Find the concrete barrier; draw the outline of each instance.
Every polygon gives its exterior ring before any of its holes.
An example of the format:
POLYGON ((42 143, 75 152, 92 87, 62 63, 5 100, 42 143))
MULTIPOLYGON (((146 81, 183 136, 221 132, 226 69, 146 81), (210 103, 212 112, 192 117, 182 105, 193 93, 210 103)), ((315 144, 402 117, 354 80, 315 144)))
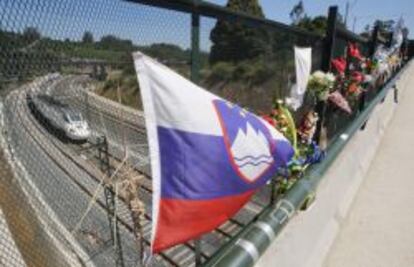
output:
MULTIPOLYGON (((318 188, 316 200, 310 209, 295 216, 255 265, 259 267, 314 267, 321 266, 344 220, 362 181, 369 168, 382 139, 384 132, 398 105, 394 103, 393 91, 390 91, 384 102, 376 107, 370 118, 365 129, 356 134, 340 154, 326 174, 318 188)), ((410 84, 414 82, 414 66, 411 61, 408 67, 397 83, 400 97, 403 97, 404 91, 409 89, 410 84)))

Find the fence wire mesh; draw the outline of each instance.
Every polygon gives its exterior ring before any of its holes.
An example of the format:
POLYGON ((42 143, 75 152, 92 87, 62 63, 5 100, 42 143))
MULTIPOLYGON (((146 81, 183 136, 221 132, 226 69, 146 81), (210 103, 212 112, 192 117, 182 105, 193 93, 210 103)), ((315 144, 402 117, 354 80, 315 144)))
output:
MULTIPOLYGON (((132 62, 131 52, 139 50, 157 59, 186 77, 191 78, 191 13, 179 12, 141 4, 115 0, 68 0, 60 1, 38 0, 0 0, 0 119, 1 124, 0 181, 0 266, 141 266, 144 262, 151 266, 196 266, 196 256, 205 262, 234 237, 274 199, 274 184, 263 187, 237 215, 218 228, 202 237, 199 243, 191 241, 167 250, 153 258, 149 258, 151 227, 151 201, 152 189, 147 140, 138 83, 132 62), (195 253, 199 245, 202 253, 195 253)), ((240 19, 216 18, 201 16, 199 64, 199 84, 216 94, 257 112, 270 112, 275 99, 286 97, 294 80, 294 46, 313 47, 313 71, 320 68, 324 44, 324 38, 259 23, 253 24, 240 19), (223 32, 233 34, 232 43, 223 45, 223 32)), ((316 105, 310 97, 295 115, 299 116, 316 105)), ((338 132, 341 127, 336 126, 343 117, 327 120, 335 123, 330 132, 338 132)), ((346 41, 338 43, 335 54, 343 54, 346 41)))

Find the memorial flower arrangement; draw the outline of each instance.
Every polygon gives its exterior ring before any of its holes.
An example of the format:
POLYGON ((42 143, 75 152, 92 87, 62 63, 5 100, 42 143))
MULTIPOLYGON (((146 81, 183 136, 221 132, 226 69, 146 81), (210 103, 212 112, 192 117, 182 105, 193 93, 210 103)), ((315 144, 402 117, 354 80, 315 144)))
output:
POLYGON ((297 151, 297 133, 294 120, 290 112, 282 100, 277 100, 274 105, 273 109, 271 110, 270 114, 265 114, 261 117, 268 122, 286 137, 290 141, 292 145, 295 150, 295 154, 297 151))
POLYGON ((346 58, 340 57, 339 58, 333 59, 331 63, 333 67, 337 72, 338 74, 343 75, 344 75, 346 68, 347 63, 345 59, 346 58))
MULTIPOLYGON (((352 114, 352 107, 359 100, 362 93, 373 88, 374 84, 381 73, 381 64, 385 61, 387 66, 398 67, 400 63, 398 58, 394 55, 389 55, 382 61, 375 58, 371 59, 364 57, 356 44, 349 43, 347 49, 346 56, 336 58, 331 61, 332 72, 316 71, 310 76, 307 87, 308 93, 314 97, 319 101, 323 101, 335 106, 340 110, 348 114, 352 114)), ((319 162, 323 160, 325 153, 319 146, 326 148, 322 140, 319 145, 314 139, 319 118, 318 114, 311 109, 306 112, 301 119, 299 124, 296 124, 290 112, 284 102, 280 100, 276 102, 274 107, 270 114, 265 115, 262 117, 288 138, 294 147, 295 151, 295 155, 290 163, 288 168, 282 170, 278 175, 285 178, 279 181, 279 193, 284 193, 298 180, 302 177, 306 169, 311 165, 319 162)), ((320 134, 320 140, 326 139, 326 128, 322 127, 320 134)))
POLYGON ((336 78, 332 73, 327 73, 320 71, 315 71, 310 77, 308 84, 308 89, 317 99, 321 101, 325 101, 328 99, 330 91, 333 89, 335 84, 336 78))
POLYGON ((337 90, 337 91, 332 92, 329 96, 329 101, 337 107, 342 110, 348 114, 352 114, 352 110, 346 98, 337 90))
POLYGON ((371 61, 363 57, 357 45, 349 42, 347 49, 347 55, 346 60, 343 56, 332 60, 331 64, 336 75, 336 90, 330 94, 328 98, 329 102, 333 104, 341 110, 349 114, 353 113, 349 103, 356 103, 360 96, 368 87, 372 80, 372 76, 369 76, 374 65, 371 61))
POLYGON ((280 171, 279 175, 285 178, 281 181, 281 188, 288 189, 295 181, 301 177, 306 168, 310 165, 321 161, 324 156, 324 152, 320 150, 317 144, 313 140, 316 129, 317 122, 319 118, 316 112, 310 111, 305 114, 298 129, 292 115, 285 103, 281 100, 277 100, 274 105, 274 107, 269 114, 262 115, 262 118, 268 122, 286 137, 291 143, 295 151, 294 159, 290 163, 288 168, 280 171))

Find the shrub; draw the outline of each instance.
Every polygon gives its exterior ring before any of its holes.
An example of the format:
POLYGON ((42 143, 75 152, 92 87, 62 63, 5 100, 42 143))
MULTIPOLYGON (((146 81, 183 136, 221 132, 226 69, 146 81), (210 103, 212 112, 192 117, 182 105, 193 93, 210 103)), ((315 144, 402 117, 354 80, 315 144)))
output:
POLYGON ((233 79, 233 75, 235 70, 235 66, 231 63, 225 62, 220 62, 215 64, 214 64, 211 70, 210 77, 209 75, 209 80, 214 82, 217 81, 230 81, 233 79))

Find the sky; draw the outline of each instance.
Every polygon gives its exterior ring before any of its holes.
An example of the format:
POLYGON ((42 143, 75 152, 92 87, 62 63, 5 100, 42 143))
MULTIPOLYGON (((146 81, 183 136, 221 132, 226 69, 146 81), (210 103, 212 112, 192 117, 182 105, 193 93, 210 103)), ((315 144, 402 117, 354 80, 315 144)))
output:
MULTIPOLYGON (((144 45, 163 42, 176 44, 184 48, 190 48, 190 32, 191 18, 190 14, 167 10, 119 0, 0 0, 0 27, 10 31, 22 31, 29 26, 38 28, 43 35, 56 39, 80 40, 85 30, 93 33, 95 40, 99 40, 102 36, 110 34, 126 39, 132 40, 135 44, 144 45)), ((348 24, 352 30, 354 18, 356 17, 356 31, 361 31, 368 23, 372 24, 375 19, 392 19, 397 20, 403 14, 407 26, 413 30, 409 37, 414 37, 414 18, 412 14, 414 10, 414 0, 350 0, 350 8, 348 24)), ((290 24, 289 13, 298 0, 259 0, 267 18, 285 23, 290 24)), ((343 15, 346 1, 330 0, 304 0, 305 11, 309 16, 326 15, 329 5, 338 5, 343 15)), ((201 18, 201 46, 202 50, 208 51, 211 44, 209 37, 211 30, 217 21, 209 18, 201 18)), ((213 3, 221 5, 225 4, 228 0, 206 0, 213 3)))
MULTIPOLYGON (((371 24, 377 19, 382 19, 386 20, 393 19, 397 21, 402 15, 405 21, 406 26, 413 30, 409 37, 414 38, 414 0, 390 0, 386 1, 382 0, 352 0, 348 1, 330 0, 303 0, 306 13, 310 16, 325 15, 327 14, 328 7, 332 5, 337 5, 341 14, 344 15, 345 11, 346 3, 349 2, 350 8, 348 19, 348 27, 352 30, 354 26, 354 20, 356 17, 355 30, 358 32, 362 31, 367 24, 371 24)), ((297 4, 300 0, 259 0, 266 17, 270 19, 286 23, 290 23, 291 22, 289 14, 293 6, 297 4)), ((227 0, 206 0, 209 2, 221 5, 227 4, 227 0)))

